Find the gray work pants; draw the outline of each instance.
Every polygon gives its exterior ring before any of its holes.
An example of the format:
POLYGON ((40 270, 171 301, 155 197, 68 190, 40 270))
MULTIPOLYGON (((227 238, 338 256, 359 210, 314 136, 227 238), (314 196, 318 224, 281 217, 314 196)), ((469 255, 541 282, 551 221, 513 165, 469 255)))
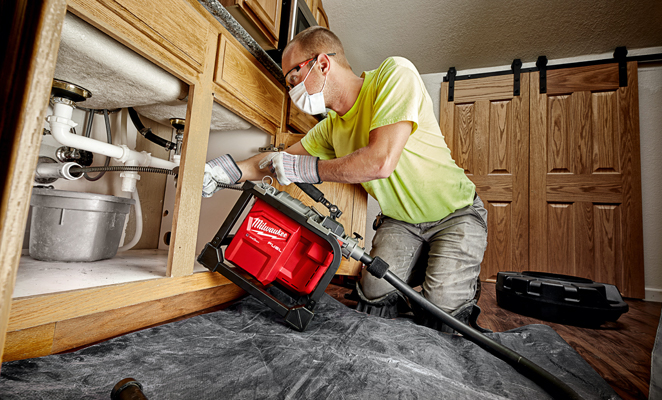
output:
MULTIPOLYGON (((474 297, 476 290, 476 283, 487 242, 487 212, 480 198, 476 195, 473 205, 457 210, 440 221, 412 224, 386 217, 374 235, 371 257, 378 256, 387 262, 391 271, 411 286, 422 285, 422 295, 445 311, 450 313, 474 297), (427 265, 416 261, 427 259, 427 265)), ((396 290, 384 280, 373 277, 364 269, 360 282, 363 294, 371 301, 378 301, 396 290)))

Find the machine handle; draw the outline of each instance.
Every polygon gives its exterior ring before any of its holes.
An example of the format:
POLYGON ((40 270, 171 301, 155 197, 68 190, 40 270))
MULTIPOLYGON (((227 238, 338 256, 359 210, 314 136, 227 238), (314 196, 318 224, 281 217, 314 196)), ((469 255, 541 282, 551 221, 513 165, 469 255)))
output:
POLYGON ((301 190, 314 200, 314 201, 319 202, 323 199, 324 199, 324 193, 312 184, 308 183, 295 183, 301 190))
POLYGON ((312 184, 308 183, 294 183, 313 200, 322 204, 329 210, 331 218, 335 220, 341 216, 342 212, 339 208, 324 197, 324 193, 312 184))

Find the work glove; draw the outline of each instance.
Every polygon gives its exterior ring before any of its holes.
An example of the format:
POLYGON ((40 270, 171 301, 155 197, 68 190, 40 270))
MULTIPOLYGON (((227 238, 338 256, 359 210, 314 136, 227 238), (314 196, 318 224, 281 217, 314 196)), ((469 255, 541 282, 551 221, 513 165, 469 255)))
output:
POLYGON ((233 159, 229 154, 227 154, 212 160, 208 161, 205 165, 202 196, 206 198, 211 196, 219 190, 224 188, 218 184, 236 184, 241 178, 243 174, 233 159))
POLYGON ((305 155, 293 155, 286 152, 275 152, 266 156, 259 164, 260 169, 268 168, 272 173, 276 172, 276 177, 279 183, 285 186, 291 183, 310 183, 317 184, 321 182, 318 172, 318 164, 319 158, 305 155))

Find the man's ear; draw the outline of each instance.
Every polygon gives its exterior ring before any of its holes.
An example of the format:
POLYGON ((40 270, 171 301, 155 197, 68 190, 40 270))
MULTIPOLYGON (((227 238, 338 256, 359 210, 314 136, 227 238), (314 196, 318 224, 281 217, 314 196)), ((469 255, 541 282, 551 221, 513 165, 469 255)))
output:
POLYGON ((323 53, 318 57, 318 59, 319 67, 322 73, 325 75, 327 74, 331 67, 330 57, 323 53))

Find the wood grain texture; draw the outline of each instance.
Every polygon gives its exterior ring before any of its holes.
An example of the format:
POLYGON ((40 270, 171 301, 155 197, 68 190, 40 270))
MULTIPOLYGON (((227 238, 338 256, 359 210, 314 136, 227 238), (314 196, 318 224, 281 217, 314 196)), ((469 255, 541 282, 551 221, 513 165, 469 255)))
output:
POLYGON ((264 25, 270 35, 278 42, 279 36, 282 1, 274 0, 245 0, 245 3, 250 11, 255 15, 260 23, 264 25))
POLYGON ((247 32, 251 36, 265 49, 275 49, 278 45, 281 12, 282 2, 275 0, 221 0, 221 3, 225 8, 247 32))
POLYGON ((12 332, 7 332, 7 337, 2 358, 3 362, 11 361, 44 356, 51 354, 53 345, 53 341, 56 323, 52 323, 12 332))
MULTIPOLYGON (((576 202, 574 205, 574 218, 575 228, 573 233, 575 236, 575 245, 576 249, 574 262, 584 270, 592 272, 596 270, 596 236, 595 232, 596 226, 594 206, 591 202, 576 202)), ((598 279, 599 274, 591 273, 585 277, 599 282, 605 282, 605 280, 598 279)), ((577 273, 573 270, 573 275, 577 273)))
POLYGON ((439 122, 441 131, 447 146, 451 150, 451 154, 456 162, 456 164, 458 160, 453 152, 456 147, 454 130, 455 114, 455 104, 448 101, 448 94, 449 86, 448 82, 442 82, 440 92, 440 101, 439 122))
POLYGON ((273 80, 274 79, 257 60, 233 39, 230 39, 221 33, 219 41, 214 82, 225 88, 272 122, 275 126, 280 126, 281 114, 284 96, 284 88, 273 80))
POLYGON ((580 91, 600 91, 615 90, 619 88, 618 63, 605 64, 571 68, 556 69, 547 71, 547 96, 570 93, 580 91))
POLYGON ((510 141, 514 134, 512 131, 513 127, 513 109, 512 102, 509 101, 489 102, 490 112, 489 142, 487 150, 489 152, 487 173, 492 174, 507 174, 512 173, 513 161, 511 158, 512 148, 510 141))
POLYGON ((554 250, 548 252, 548 257, 546 271, 573 276, 577 276, 577 272, 574 260, 575 249, 574 224, 574 204, 564 203, 547 203, 547 219, 546 224, 548 231, 552 233, 548 237, 548 244, 549 248, 554 250))
POLYGON ((586 91, 574 93, 571 97, 571 108, 572 112, 569 119, 570 123, 570 134, 573 140, 568 143, 573 147, 568 149, 568 155, 571 160, 570 164, 574 164, 571 170, 582 175, 590 174, 592 170, 591 166, 592 162, 592 122, 593 108, 591 104, 593 99, 591 93, 586 91))
POLYGON ((504 100, 509 100, 513 98, 513 75, 498 76, 474 79, 463 80, 459 80, 455 82, 454 100, 455 104, 468 103, 472 103, 479 100, 497 101, 504 100))
POLYGON ((205 161, 206 157, 213 103, 212 88, 212 80, 215 64, 217 32, 210 30, 206 39, 207 47, 203 70, 199 80, 190 86, 183 145, 181 153, 180 169, 174 207, 167 268, 167 276, 184 276, 193 273, 201 202, 201 195, 205 161))
POLYGON ((530 167, 529 222, 529 254, 530 270, 544 269, 547 264, 547 248, 545 244, 547 240, 547 230, 545 225, 547 208, 541 206, 545 201, 547 193, 547 141, 545 135, 534 133, 544 131, 547 126, 548 113, 546 96, 539 95, 540 87, 539 72, 531 72, 530 77, 530 105, 530 167))
POLYGON ((323 7, 322 0, 313 0, 311 9, 313 13, 315 19, 319 25, 324 27, 329 28, 329 22, 328 17, 323 7))
POLYGON ((170 320, 237 299, 246 293, 234 284, 218 287, 191 292, 166 298, 72 319, 57 322, 53 338, 52 354, 88 345, 152 326, 161 324, 170 320))
POLYGON ((618 99, 615 92, 600 92, 598 93, 593 93, 592 126, 593 139, 592 158, 592 172, 620 172, 619 151, 620 136, 617 128, 618 124, 618 99))
POLYGON ((86 289, 13 299, 7 330, 12 331, 24 329, 45 324, 92 314, 164 298, 189 292, 210 288, 229 285, 231 282, 218 273, 202 272, 183 277, 165 278, 86 289))
POLYGON ((571 97, 567 96, 555 96, 547 98, 548 106, 548 127, 547 133, 547 158, 548 172, 560 172, 569 173, 573 171, 574 162, 572 164, 570 153, 574 137, 570 131, 571 118, 569 113, 571 97))
POLYGON ((636 64, 628 65, 628 87, 613 89, 613 82, 619 80, 616 66, 593 68, 570 68, 557 73, 556 77, 565 76, 568 83, 565 87, 577 90, 559 95, 539 94, 538 81, 534 76, 531 93, 531 229, 530 252, 532 259, 532 269, 588 277, 600 277, 606 283, 614 284, 627 296, 640 298, 644 296, 640 174, 636 64), (566 213, 563 208, 573 209, 566 213))
POLYGON ((488 213, 488 244, 481 267, 481 276, 485 278, 494 276, 501 271, 509 271, 513 269, 514 263, 513 258, 514 252, 508 251, 504 253, 501 249, 511 249, 513 245, 512 242, 512 212, 513 202, 499 203, 495 201, 491 201, 486 206, 488 213))
POLYGON ((639 131, 639 114, 637 62, 631 62, 627 63, 628 83, 627 88, 618 88, 620 147, 622 151, 620 159, 621 167, 621 172, 623 176, 622 230, 623 244, 622 252, 623 258, 623 286, 622 291, 628 296, 642 299, 645 295, 644 284, 644 275, 642 205, 640 148, 639 131))
POLYGON ((289 105, 288 119, 287 123, 288 127, 292 128, 294 132, 299 133, 305 134, 313 128, 318 122, 316 118, 311 115, 302 112, 299 108, 292 104, 291 100, 286 92, 285 96, 289 105))
POLYGON ((5 16, 8 20, 10 36, 0 40, 8 42, 2 72, 7 81, 2 93, 2 117, 0 139, 5 153, 1 168, 3 188, 0 203, 0 360, 9 323, 14 285, 21 252, 22 242, 29 206, 29 201, 47 107, 66 8, 64 0, 50 0, 41 2, 15 2, 15 14, 5 16))
POLYGON ((548 201, 562 201, 566 200, 579 201, 589 201, 600 202, 619 203, 623 201, 622 186, 623 177, 619 174, 600 174, 582 175, 560 174, 547 174, 546 192, 548 201))
MULTIPOLYGON (((467 174, 476 174, 476 169, 474 162, 474 148, 473 144, 475 135, 475 104, 457 105, 455 113, 453 137, 456 142, 456 148, 451 149, 451 153, 456 162, 459 167, 464 169, 467 174)), ((452 133, 448 132, 449 136, 452 133)))
POLYGON ((199 14, 196 8, 186 1, 168 0, 157 7, 145 7, 144 3, 138 0, 104 0, 100 1, 88 0, 67 0, 69 10, 81 18, 156 64, 190 84, 203 69, 203 65, 209 26, 208 20, 199 14), (165 5, 170 12, 163 12, 165 5), (191 25, 197 29, 190 29, 191 25))
POLYGON ((217 85, 213 85, 213 97, 216 102, 229 110, 245 119, 258 128, 269 134, 273 135, 282 130, 279 125, 275 123, 269 118, 266 117, 264 113, 243 101, 235 96, 236 92, 233 90, 228 90, 224 87, 217 85))
POLYGON ((481 278, 486 279, 500 270, 520 270, 528 265, 528 213, 529 125, 529 74, 522 74, 520 81, 522 96, 512 96, 512 77, 496 77, 462 81, 465 89, 471 88, 470 93, 459 97, 456 92, 455 102, 447 102, 448 83, 443 83, 440 112, 440 123, 452 156, 456 163, 476 185, 476 190, 488 210, 488 245, 482 265, 481 278))

